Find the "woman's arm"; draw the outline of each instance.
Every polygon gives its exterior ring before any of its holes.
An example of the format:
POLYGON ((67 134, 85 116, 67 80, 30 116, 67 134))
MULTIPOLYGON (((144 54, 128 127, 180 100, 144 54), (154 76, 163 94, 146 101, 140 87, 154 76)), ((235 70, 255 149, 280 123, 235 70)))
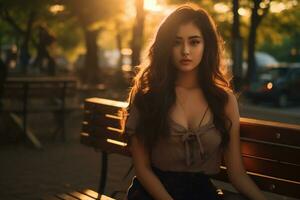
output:
POLYGON ((239 114, 237 101, 235 97, 232 93, 229 93, 229 99, 228 103, 226 107, 226 113, 232 122, 232 126, 230 130, 230 141, 225 151, 224 156, 225 164, 227 168, 227 171, 229 179, 232 184, 238 191, 242 193, 249 198, 253 200, 265 200, 265 198, 260 190, 250 178, 246 173, 243 165, 240 147, 240 123, 239 118, 240 118, 239 114))
POLYGON ((159 200, 172 200, 172 198, 168 193, 160 181, 157 177, 153 172, 151 168, 149 154, 146 150, 142 143, 138 140, 136 136, 133 135, 131 139, 130 151, 131 151, 134 166, 137 178, 139 180, 146 190, 154 199, 159 200))

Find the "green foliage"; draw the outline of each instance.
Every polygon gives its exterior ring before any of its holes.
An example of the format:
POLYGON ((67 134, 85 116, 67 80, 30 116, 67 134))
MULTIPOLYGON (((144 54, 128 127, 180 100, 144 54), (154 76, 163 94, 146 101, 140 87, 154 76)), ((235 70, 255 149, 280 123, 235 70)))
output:
POLYGON ((300 15, 300 6, 299 4, 291 9, 285 10, 280 13, 271 13, 266 17, 258 31, 258 50, 265 51, 271 54, 280 61, 285 62, 300 62, 300 21, 299 23, 300 15), (292 49, 294 49, 298 52, 298 56, 292 56, 291 53, 292 49))
POLYGON ((67 1, 65 4, 78 19, 81 24, 81 25, 86 26, 93 25, 97 27, 90 27, 93 28, 100 28, 95 23, 103 21, 104 23, 99 23, 99 25, 103 25, 107 20, 117 16, 119 13, 123 11, 124 1, 125 0, 90 0, 86 1, 78 0, 75 0, 71 1, 67 1))
MULTIPOLYGON (((66 1, 62 0, 26 0, 26 4, 23 0, 0 0, 0 12, 2 17, 5 16, 6 11, 20 29, 19 31, 1 17, 0 20, 0 44, 2 45, 15 43, 19 44, 22 37, 22 31, 26 30, 27 22, 31 12, 35 12, 35 17, 32 36, 30 44, 31 51, 34 51, 34 45, 37 41, 37 32, 36 27, 39 25, 45 25, 51 33, 56 37, 56 43, 59 53, 67 55, 70 54, 78 53, 78 49, 84 47, 84 36, 82 30, 83 27, 87 29, 101 29, 99 41, 98 41, 102 48, 112 49, 116 48, 115 39, 117 33, 122 34, 122 47, 128 47, 131 39, 131 31, 133 24, 133 19, 126 18, 124 12, 125 0, 89 0, 85 1, 79 0, 66 1), (49 7, 57 3, 66 6, 65 10, 56 14, 49 12, 49 7)), ((289 54, 292 48, 300 50, 299 32, 300 34, 300 3, 292 8, 279 13, 268 13, 257 30, 257 50, 266 51, 272 54, 278 59, 282 61, 287 61, 290 59, 289 54)), ((214 10, 214 4, 222 2, 231 8, 232 0, 214 1, 210 1, 192 0, 191 2, 198 4, 206 9, 212 15, 216 22, 220 32, 226 42, 226 47, 229 51, 231 43, 231 32, 232 16, 231 12, 223 13, 219 13, 214 10)), ((152 35, 159 22, 164 16, 152 14, 146 17, 145 36, 145 44, 149 43, 149 39, 152 35)), ((244 39, 244 46, 246 46, 246 40, 249 30, 249 17, 241 17, 241 23, 240 28, 241 34, 244 39)), ((240 6, 249 9, 253 4, 251 0, 239 0, 240 6)), ((187 2, 182 0, 166 0, 170 4, 179 4, 187 2)), ((291 0, 284 0, 284 4, 291 0)))
POLYGON ((51 1, 47 0, 26 0, 25 4, 24 1, 20 0, 0 0, 0 10, 2 18, 5 17, 6 13, 13 18, 17 25, 19 25, 22 30, 26 29, 27 22, 30 12, 34 12, 37 17, 38 20, 40 18, 39 17, 45 13, 47 13, 47 7, 51 1))
POLYGON ((266 40, 259 48, 260 51, 264 51, 269 53, 275 57, 275 58, 281 62, 300 62, 300 35, 299 32, 297 37, 290 38, 292 37, 284 37, 280 43, 274 44, 270 39, 266 39, 266 40), (297 55, 293 55, 292 52, 293 49, 296 50, 297 55))
POLYGON ((33 28, 29 45, 30 51, 34 53, 38 38, 37 26, 41 25, 47 29, 56 39, 56 52, 67 55, 68 54, 78 52, 78 48, 81 48, 84 44, 84 39, 82 29, 84 27, 88 29, 96 29, 107 26, 107 24, 115 23, 113 21, 109 22, 108 20, 117 17, 122 12, 124 1, 122 0, 91 0, 85 1, 77 0, 71 1, 55 0, 57 1, 49 0, 26 0, 25 4, 23 0, 0 0, 0 12, 1 16, 0 21, 1 28, 0 35, 1 39, 0 40, 1 44, 20 44, 20 40, 25 34, 30 13, 34 13, 34 17, 33 28), (65 10, 56 14, 49 11, 50 6, 54 5, 57 4, 65 6, 65 10))

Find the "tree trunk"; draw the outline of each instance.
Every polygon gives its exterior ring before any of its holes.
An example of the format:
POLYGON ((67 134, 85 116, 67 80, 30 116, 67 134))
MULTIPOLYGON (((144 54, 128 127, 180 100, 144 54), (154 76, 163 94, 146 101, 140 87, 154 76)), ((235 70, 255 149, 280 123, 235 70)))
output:
POLYGON ((248 40, 248 68, 247 72, 246 81, 247 83, 251 83, 255 78, 256 70, 255 50, 256 34, 256 26, 253 24, 251 27, 248 40))
POLYGON ((247 84, 249 84, 254 80, 255 76, 256 69, 255 52, 256 33, 257 28, 258 24, 258 17, 259 17, 258 13, 259 5, 260 1, 255 0, 254 2, 254 6, 252 9, 252 11, 250 21, 250 27, 248 39, 248 67, 246 76, 246 80, 247 84))
POLYGON ((100 70, 98 64, 98 54, 97 37, 99 33, 100 30, 94 30, 90 31, 85 28, 84 31, 86 46, 85 65, 83 75, 84 73, 84 78, 83 82, 87 84, 93 85, 97 84, 101 82, 100 77, 100 70))
POLYGON ((257 29, 262 20, 266 15, 267 14, 270 7, 270 3, 271 1, 268 2, 266 7, 264 8, 260 8, 260 4, 263 0, 254 0, 254 6, 253 6, 250 20, 250 30, 248 38, 248 67, 246 76, 246 80, 247 84, 249 84, 256 79, 256 71, 257 65, 256 67, 255 53, 256 35, 257 29), (263 13, 259 15, 258 12, 259 9, 262 9, 263 13))
POLYGON ((29 47, 29 42, 31 38, 32 28, 36 13, 33 11, 31 11, 29 17, 27 24, 27 26, 24 34, 24 38, 20 48, 20 62, 22 73, 27 74, 27 69, 29 62, 30 58, 29 47))
POLYGON ((143 38, 143 32, 145 15, 144 8, 144 0, 135 0, 136 4, 136 22, 133 29, 132 46, 132 66, 135 66, 140 64, 140 54, 142 46, 143 38))
POLYGON ((22 40, 22 43, 20 47, 20 59, 21 69, 22 73, 27 73, 27 68, 30 58, 29 49, 28 49, 30 38, 31 40, 32 27, 35 19, 36 13, 33 11, 30 12, 29 17, 27 23, 26 30, 23 30, 16 22, 9 13, 7 9, 3 9, 1 13, 0 17, 10 25, 15 31, 17 33, 21 36, 22 40))
POLYGON ((0 110, 3 110, 3 105, 2 98, 4 90, 4 84, 7 77, 7 64, 6 66, 5 62, 2 61, 1 56, 0 59, 0 110))
POLYGON ((242 65, 243 57, 242 59, 243 53, 243 49, 242 40, 239 27, 240 27, 240 18, 238 12, 239 6, 239 2, 238 0, 234 0, 232 1, 233 7, 233 16, 232 35, 232 59, 233 63, 232 63, 233 83, 234 88, 236 91, 240 91, 242 87, 242 65))
POLYGON ((117 48, 119 52, 120 57, 119 58, 118 62, 118 66, 117 66, 119 70, 121 70, 123 59, 123 54, 121 53, 122 49, 122 36, 119 26, 120 28, 120 23, 118 20, 116 23, 116 31, 117 29, 116 40, 117 48))

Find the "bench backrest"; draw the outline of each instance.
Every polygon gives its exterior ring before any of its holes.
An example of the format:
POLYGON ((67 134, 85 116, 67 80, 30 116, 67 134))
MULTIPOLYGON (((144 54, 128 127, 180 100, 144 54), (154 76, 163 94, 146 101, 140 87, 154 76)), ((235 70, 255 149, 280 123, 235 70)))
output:
POLYGON ((26 97, 33 98, 55 98, 70 97, 75 95, 77 86, 76 79, 72 78, 52 78, 54 79, 46 78, 8 78, 4 83, 3 87, 3 91, 2 98, 17 99, 21 99, 26 97))
MULTIPOLYGON (((244 164, 247 172, 261 189, 267 191, 292 197, 300 198, 300 126, 288 124, 244 118, 240 118, 241 132, 241 147, 244 164)), ((129 104, 122 102, 97 98, 85 99, 85 105, 84 120, 82 126, 81 139, 81 143, 109 153, 116 153, 128 156, 130 155, 120 124, 120 109, 125 107, 129 104)), ((226 168, 221 165, 221 172, 216 178, 220 180, 227 181, 226 168)))

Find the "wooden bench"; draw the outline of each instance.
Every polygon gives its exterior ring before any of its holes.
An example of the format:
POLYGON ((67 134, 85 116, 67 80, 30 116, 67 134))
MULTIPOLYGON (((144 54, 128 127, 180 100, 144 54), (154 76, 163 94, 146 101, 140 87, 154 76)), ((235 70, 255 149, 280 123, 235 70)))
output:
POLYGON ((85 190, 77 191, 60 194, 53 196, 43 198, 43 200, 116 200, 114 199, 104 195, 100 195, 100 194, 92 190, 87 189, 85 190))
MULTIPOLYGON (((300 198, 300 126, 275 122, 243 118, 240 119, 241 129, 241 147, 244 164, 247 172, 260 188, 265 191, 293 198, 300 198)), ((115 153, 127 156, 131 156, 127 146, 126 141, 121 129, 120 122, 120 109, 125 108, 128 104, 124 102, 98 98, 90 98, 85 100, 84 111, 84 119, 82 123, 82 129, 80 137, 81 143, 88 146, 102 151, 102 165, 101 174, 98 192, 103 194, 105 187, 107 171, 107 161, 109 153, 115 153)), ((226 174, 226 167, 221 166, 221 173, 214 178, 224 182, 228 182, 226 174)))
POLYGON ((77 79, 70 77, 10 77, 4 82, 2 98, 2 108, 0 112, 5 113, 9 113, 16 122, 16 124, 20 125, 26 137, 39 149, 41 145, 37 138, 28 129, 28 124, 27 122, 29 113, 54 112, 58 115, 57 120, 59 124, 58 130, 55 133, 61 130, 62 139, 65 140, 65 114, 69 108, 66 103, 66 99, 75 97, 77 85, 77 79))

